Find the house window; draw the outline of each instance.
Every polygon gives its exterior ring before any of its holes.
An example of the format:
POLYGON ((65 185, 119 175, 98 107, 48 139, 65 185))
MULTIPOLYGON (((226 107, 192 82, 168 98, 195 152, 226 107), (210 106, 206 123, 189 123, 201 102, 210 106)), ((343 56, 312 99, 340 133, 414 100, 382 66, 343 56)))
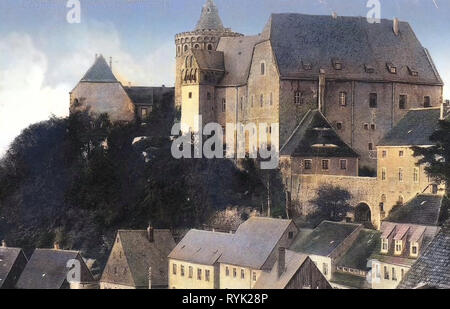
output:
POLYGON ((173 275, 176 275, 177 271, 177 266, 178 265, 174 264, 173 263, 172 270, 173 275))
POLYGON ((386 266, 384 266, 384 278, 385 280, 389 280, 390 277, 388 267, 386 266))
POLYGON ((381 177, 382 180, 385 181, 387 177, 387 172, 386 168, 382 168, 381 177))
POLYGON ((205 270, 205 281, 209 282, 210 280, 210 270, 205 270))
POLYGON ((193 267, 191 266, 189 266, 188 271, 189 271, 188 276, 190 278, 194 277, 193 276, 193 267))
POLYGON ((241 279, 245 279, 245 273, 244 269, 241 269, 241 279))
POLYGON ((395 243, 395 254, 397 255, 401 255, 403 250, 403 241, 401 240, 396 240, 395 243))
POLYGON ((400 195, 398 199, 398 203, 399 205, 403 205, 404 203, 404 197, 400 195))
POLYGON ((229 273, 229 268, 230 267, 226 266, 225 271, 225 275, 228 276, 229 276, 230 272, 229 273))
POLYGON ((400 95, 399 100, 399 109, 402 110, 406 109, 407 105, 407 96, 405 95, 400 95))
POLYGON ((429 96, 425 96, 424 99, 424 107, 427 108, 431 107, 431 100, 429 96))
POLYGON ((404 151, 399 151, 399 157, 404 157, 404 151))
POLYGON ((199 267, 197 270, 197 278, 198 280, 202 280, 202 271, 199 267))
POLYGON ((207 92, 207 100, 210 101, 212 97, 211 93, 209 92, 207 92))
POLYGON ((343 107, 347 106, 347 93, 345 92, 340 92, 339 97, 339 102, 340 106, 344 106, 343 107))
POLYGON ((347 170, 347 160, 343 159, 344 160, 340 160, 340 166, 341 170, 347 170))
POLYGON ((322 170, 329 170, 329 165, 330 161, 328 160, 322 160, 322 170))
POLYGON ((373 151, 374 149, 373 143, 369 143, 368 145, 368 149, 369 151, 373 151))
POLYGON ((304 160, 304 166, 305 170, 311 170, 312 168, 312 160, 304 160))
POLYGON ((180 272, 181 276, 184 277, 185 275, 185 270, 184 265, 181 265, 180 272))
POLYGON ((264 103, 264 96, 262 93, 260 96, 260 106, 263 107, 264 103))
POLYGON ((387 152, 388 151, 384 150, 382 152, 382 158, 386 158, 387 156, 387 152))
POLYGON ((261 75, 265 75, 265 63, 263 62, 261 62, 261 75))
POLYGON ((235 268, 233 268, 233 278, 236 278, 237 274, 237 269, 235 268))
POLYGON ((416 257, 417 257, 418 253, 418 243, 413 243, 411 247, 411 256, 416 257))
POLYGON ((387 63, 387 67, 388 71, 392 74, 397 74, 397 67, 395 66, 391 63, 387 63))
POLYGON ((375 124, 371 124, 371 126, 370 126, 372 131, 375 131, 376 129, 376 125, 375 124))
POLYGON ((300 91, 296 91, 294 95, 295 103, 295 104, 299 105, 303 104, 303 93, 300 91))
POLYGON ((271 91, 270 96, 270 102, 269 102, 272 107, 273 103, 273 94, 271 91))
POLYGON ((403 182, 403 168, 399 168, 398 176, 399 182, 403 182))
POLYGON ((327 276, 328 274, 328 265, 327 263, 323 263, 323 272, 324 276, 327 276))
POLYGON ((334 61, 334 66, 335 70, 342 70, 342 62, 338 61, 334 61))
POLYGON ((385 238, 382 238, 381 251, 383 253, 387 253, 389 248, 389 240, 385 238))
POLYGON ((252 276, 252 280, 255 281, 257 280, 256 272, 253 272, 252 276))
POLYGON ((413 179, 414 183, 419 183, 419 170, 418 168, 414 168, 413 177, 413 179))
POLYGON ((222 112, 225 112, 226 110, 226 100, 224 97, 222 100, 222 112))
POLYGON ((294 238, 294 231, 293 233, 292 231, 288 233, 288 239, 290 239, 290 240, 294 238))
POLYGON ((147 117, 148 113, 148 112, 147 108, 141 108, 141 117, 143 118, 147 117))
POLYGON ((189 92, 188 94, 188 98, 191 99, 192 99, 192 92, 189 92))
POLYGON ((337 130, 342 130, 343 126, 342 122, 338 122, 336 125, 337 130))
POLYGON ((367 123, 366 122, 363 126, 365 130, 369 130, 369 124, 367 123))
POLYGON ((369 100, 369 107, 372 108, 377 108, 377 93, 370 93, 369 100))
POLYGON ((396 269, 393 267, 392 268, 392 279, 393 281, 397 281, 396 269))

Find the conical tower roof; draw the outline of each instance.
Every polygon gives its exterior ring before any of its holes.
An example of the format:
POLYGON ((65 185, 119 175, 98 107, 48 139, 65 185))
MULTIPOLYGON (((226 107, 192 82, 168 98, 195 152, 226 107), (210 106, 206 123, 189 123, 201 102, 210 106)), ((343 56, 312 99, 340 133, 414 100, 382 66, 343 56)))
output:
POLYGON ((222 31, 225 29, 224 27, 217 8, 213 0, 207 0, 206 4, 203 6, 201 16, 198 22, 195 30, 215 30, 222 31))
POLYGON ((81 80, 81 82, 118 82, 113 73, 110 67, 102 55, 101 55, 96 58, 96 59, 94 63, 81 80))

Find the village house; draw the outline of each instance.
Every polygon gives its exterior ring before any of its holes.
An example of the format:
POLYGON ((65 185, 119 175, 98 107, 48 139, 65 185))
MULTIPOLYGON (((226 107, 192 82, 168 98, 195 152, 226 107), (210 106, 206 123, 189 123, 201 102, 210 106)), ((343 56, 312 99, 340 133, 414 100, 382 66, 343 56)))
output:
POLYGON ((307 255, 294 252, 281 247, 279 249, 279 256, 271 271, 263 271, 253 288, 259 290, 284 289, 331 289, 331 286, 323 275, 313 262, 307 255))
POLYGON ((35 249, 35 250, 25 267, 15 287, 19 289, 94 289, 98 288, 98 284, 94 279, 83 259, 79 251, 61 250, 56 243, 54 249, 35 249))
POLYGON ((408 272, 412 266, 425 251, 440 229, 443 208, 442 205, 443 196, 429 195, 419 195, 405 205, 394 210, 388 218, 382 222, 381 229, 381 244, 378 250, 370 257, 372 266, 372 289, 395 289, 408 272))
POLYGON ((168 284, 168 261, 167 257, 171 251, 175 248, 175 242, 170 230, 155 229, 149 226, 147 230, 118 230, 112 249, 100 280, 100 289, 144 289, 167 288, 168 284))
POLYGON ((0 289, 14 289, 17 282, 19 278, 27 263, 27 259, 22 249, 18 248, 7 247, 6 241, 3 240, 0 249, 0 289))
POLYGON ((155 106, 163 104, 169 104, 172 102, 174 89, 167 87, 146 87, 124 86, 115 76, 111 68, 102 55, 96 55, 95 62, 76 86, 70 93, 70 113, 82 110, 87 110, 96 115, 104 113, 107 113, 112 121, 133 121, 137 119, 145 120, 152 111, 155 106))

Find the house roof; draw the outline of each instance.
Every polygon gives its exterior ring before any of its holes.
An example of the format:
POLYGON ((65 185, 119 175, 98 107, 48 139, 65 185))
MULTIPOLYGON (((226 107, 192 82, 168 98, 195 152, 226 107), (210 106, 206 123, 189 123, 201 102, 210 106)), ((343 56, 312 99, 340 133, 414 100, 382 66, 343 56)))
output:
POLYGON ((254 289, 284 289, 293 277, 309 257, 307 255, 288 250, 286 250, 285 261, 285 270, 280 277, 278 274, 278 259, 272 268, 270 272, 262 272, 260 276, 255 284, 254 289))
POLYGON ((177 245, 168 256, 171 259, 186 261, 198 264, 207 265, 214 265, 232 241, 234 235, 227 233, 221 233, 191 229, 177 245))
POLYGON ((169 93, 173 93, 174 89, 173 87, 139 87, 134 86, 130 87, 123 87, 127 94, 134 104, 139 105, 152 105, 161 102, 163 98, 163 96, 169 93))
POLYGON ((198 65, 201 70, 213 70, 224 71, 224 57, 223 52, 219 51, 212 51, 200 49, 192 49, 192 52, 196 60, 198 65))
POLYGON ((303 119, 281 150, 281 155, 305 157, 358 157, 357 153, 341 139, 320 111, 316 110, 310 110, 303 119))
POLYGON ((86 266, 78 251, 59 250, 47 249, 36 249, 29 260, 16 285, 20 289, 59 289, 63 287, 66 282, 67 274, 69 269, 66 266, 69 260, 75 259, 80 261, 81 267, 81 282, 93 282, 94 280, 86 266))
POLYGON ((380 248, 380 239, 381 233, 377 231, 365 229, 360 232, 357 238, 352 245, 343 256, 337 263, 338 266, 346 267, 360 270, 367 271, 371 268, 368 267, 368 261, 371 255, 380 248))
POLYGON ((222 37, 219 42, 217 50, 223 52, 225 65, 225 74, 220 83, 221 86, 233 86, 246 84, 250 69, 254 48, 257 43, 261 41, 261 36, 245 36, 243 37, 222 37))
POLYGON ((298 238, 294 241, 290 248, 290 250, 307 254, 322 256, 328 256, 350 236, 354 232, 359 228, 361 228, 361 225, 355 224, 331 222, 332 221, 324 221, 307 236, 300 239, 298 238))
MULTIPOLYGON (((119 230, 118 234, 129 269, 136 287, 148 286, 148 275, 149 267, 152 267, 152 285, 157 286, 166 286, 168 281, 168 262, 167 257, 176 245, 170 230, 154 229, 154 241, 150 242, 147 237, 147 230, 119 230)), ((101 280, 105 282, 120 284, 115 277, 109 277, 109 273, 105 272, 101 280)))
POLYGON ((196 30, 225 30, 225 29, 222 22, 217 8, 213 0, 207 0, 206 4, 203 6, 200 18, 196 26, 196 30))
POLYGON ((268 258, 287 229, 294 222, 291 220, 286 220, 263 217, 252 217, 240 225, 233 238, 231 244, 219 259, 220 263, 249 267, 253 269, 262 269, 268 258))
POLYGON ((344 17, 320 16, 289 13, 287 14, 272 14, 263 33, 269 35, 275 54, 281 76, 295 78, 317 76, 320 69, 324 69, 328 77, 368 80, 399 80, 413 82, 443 84, 427 51, 422 46, 408 22, 399 22, 399 36, 395 35, 393 31, 393 21, 383 19, 378 23, 370 24, 365 17, 344 17), (391 74, 387 69, 387 63, 392 63, 397 69, 397 74, 391 74), (336 70, 332 61, 341 61, 343 70, 336 70), (364 66, 370 66, 374 68, 374 73, 367 73, 364 66), (304 63, 312 65, 312 70, 305 69, 304 63), (418 76, 413 76, 408 68, 418 72, 418 76))
POLYGON ((332 276, 332 278, 330 282, 332 285, 338 285, 342 287, 354 289, 368 289, 372 288, 368 281, 367 278, 346 273, 338 272, 334 272, 332 276))
POLYGON ((23 252, 20 248, 0 247, 0 288, 2 287, 14 265, 17 259, 21 254, 25 257, 23 252))
POLYGON ((102 55, 101 55, 96 58, 96 59, 94 63, 81 80, 81 82, 106 82, 113 83, 118 82, 111 69, 102 55))
POLYGON ((440 109, 438 108, 430 108, 426 109, 418 109, 409 111, 399 122, 395 127, 386 134, 378 144, 378 146, 427 146, 435 144, 430 139, 431 135, 437 130, 439 129, 440 109))
POLYGON ((439 219, 441 213, 443 198, 443 196, 422 194, 418 195, 403 206, 394 209, 384 221, 399 223, 407 223, 420 225, 435 226, 440 225, 439 219))
POLYGON ((447 222, 425 251, 417 261, 411 268, 399 286, 400 289, 408 289, 426 286, 436 288, 450 289, 450 222, 447 222))

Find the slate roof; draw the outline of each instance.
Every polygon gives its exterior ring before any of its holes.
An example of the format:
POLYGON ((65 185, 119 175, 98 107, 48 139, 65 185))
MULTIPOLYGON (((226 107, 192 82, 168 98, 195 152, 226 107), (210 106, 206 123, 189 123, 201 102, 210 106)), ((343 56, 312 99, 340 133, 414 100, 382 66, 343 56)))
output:
POLYGON ((211 70, 224 71, 224 57, 223 52, 217 51, 212 51, 200 49, 192 49, 192 52, 195 58, 200 69, 205 70, 211 70))
POLYGON ((411 200, 403 206, 393 210, 389 215, 384 221, 399 223, 407 223, 421 225, 432 226, 436 226, 440 224, 439 220, 441 212, 443 196, 422 194, 417 196, 411 200))
POLYGON ((383 19, 380 23, 370 24, 365 17, 344 17, 320 16, 289 13, 287 14, 272 14, 263 34, 269 35, 275 54, 281 76, 289 78, 296 78, 318 76, 320 68, 324 69, 328 78, 339 78, 357 80, 381 80, 404 81, 437 84, 441 85, 442 81, 427 51, 422 46, 408 22, 399 22, 400 33, 397 37, 393 31, 393 21, 383 19), (387 69, 387 63, 391 63, 397 67, 397 74, 391 74, 387 69), (336 70, 333 64, 336 60, 342 62, 343 70, 336 70), (367 64, 375 69, 375 73, 366 73, 365 67, 367 64), (411 76, 408 67, 418 72, 418 76, 411 76), (306 70, 304 63, 313 65, 311 70, 306 70))
POLYGON ((359 228, 361 228, 361 225, 355 224, 331 222, 332 221, 324 221, 308 235, 300 239, 298 238, 294 241, 290 248, 290 250, 307 254, 322 256, 328 256, 350 236, 354 232, 359 228))
POLYGON ((429 108, 427 109, 418 109, 409 111, 404 118, 402 118, 396 126, 384 136, 377 146, 424 146, 435 145, 430 140, 431 135, 439 128, 440 108, 429 108))
POLYGON ((23 252, 20 248, 0 247, 0 287, 1 289, 3 284, 4 284, 16 261, 22 254, 26 261, 26 258, 23 252))
MULTIPOLYGON (((168 282, 168 261, 167 257, 176 245, 170 230, 154 229, 154 241, 150 242, 147 237, 147 230, 119 230, 118 234, 130 272, 136 287, 141 287, 148 286, 148 275, 149 267, 152 267, 152 286, 167 286, 168 282)), ((106 271, 102 277, 101 281, 105 282, 121 284, 123 282, 118 282, 114 279, 109 277, 106 271)))
POLYGON ((221 233, 191 229, 177 245, 169 255, 168 258, 183 261, 187 261, 198 264, 207 265, 214 265, 232 241, 234 235, 227 233, 221 233))
POLYGON ((366 278, 364 277, 353 275, 348 273, 334 272, 333 275, 332 280, 329 282, 333 285, 337 285, 336 284, 342 287, 353 289, 369 289, 372 287, 371 286, 366 278))
POLYGON ((217 8, 213 0, 207 0, 206 4, 204 5, 202 9, 201 16, 198 22, 195 30, 225 30, 225 29, 222 22, 217 8))
POLYGON ((96 58, 94 63, 81 80, 81 82, 96 82, 113 83, 118 82, 111 69, 102 55, 101 55, 96 58))
POLYGON ((264 217, 252 217, 240 225, 233 238, 232 243, 223 253, 219 260, 220 263, 249 267, 253 269, 261 269, 264 265, 277 244, 289 226, 294 221, 290 220, 275 219, 264 217))
POLYGON ((127 94, 135 105, 151 105, 156 104, 162 101, 165 94, 173 93, 174 89, 173 87, 138 87, 134 86, 132 87, 123 87, 127 94))
POLYGON ((29 260, 16 285, 20 289, 55 289, 68 288, 66 279, 68 271, 66 266, 68 261, 74 259, 80 260, 81 270, 81 282, 93 282, 94 280, 86 266, 78 251, 59 250, 47 249, 36 249, 29 260))
POLYGON ((411 268, 399 286, 400 289, 409 289, 427 286, 428 287, 435 288, 450 289, 450 222, 447 222, 425 251, 417 261, 411 268))
POLYGON ((305 157, 358 157, 357 153, 341 139, 320 111, 316 110, 310 110, 305 116, 281 150, 281 155, 305 157))
POLYGON ((260 276, 254 286, 254 289, 284 289, 286 286, 301 267, 308 258, 308 256, 304 254, 299 253, 288 250, 286 250, 285 263, 285 270, 281 276, 278 276, 278 261, 275 263, 270 272, 262 272, 260 276))
POLYGON ((243 37, 222 37, 219 42, 217 50, 223 52, 225 65, 225 75, 220 82, 220 85, 225 86, 232 86, 243 85, 247 83, 249 73, 254 49, 256 44, 261 41, 261 36, 245 36, 243 37))

